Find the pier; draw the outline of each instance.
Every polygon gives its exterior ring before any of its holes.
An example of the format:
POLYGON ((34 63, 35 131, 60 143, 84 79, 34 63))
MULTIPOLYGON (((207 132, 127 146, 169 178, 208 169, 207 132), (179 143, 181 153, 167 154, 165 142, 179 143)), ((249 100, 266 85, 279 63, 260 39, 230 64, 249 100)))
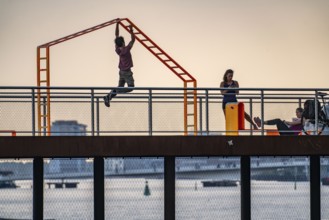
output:
POLYGON ((62 181, 58 182, 59 181, 53 182, 46 182, 47 185, 49 189, 53 186, 55 188, 77 188, 77 187, 79 183, 80 182, 65 182, 63 178, 62 181))

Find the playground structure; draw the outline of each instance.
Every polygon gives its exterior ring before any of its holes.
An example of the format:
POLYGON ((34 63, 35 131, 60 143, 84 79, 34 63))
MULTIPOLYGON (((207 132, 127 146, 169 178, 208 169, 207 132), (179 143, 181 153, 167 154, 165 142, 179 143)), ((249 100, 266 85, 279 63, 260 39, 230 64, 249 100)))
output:
POLYGON ((129 31, 129 26, 133 27, 136 40, 140 43, 166 66, 179 78, 183 81, 184 87, 184 133, 186 136, 191 128, 195 136, 197 133, 197 91, 194 89, 197 88, 197 80, 163 50, 133 23, 127 18, 115 19, 90 28, 81 31, 61 38, 41 45, 37 47, 37 86, 40 87, 37 91, 37 115, 39 136, 42 132, 50 136, 51 130, 51 107, 50 84, 50 47, 58 44, 81 36, 100 29, 104 28, 113 24, 119 23, 126 31, 129 31), (45 98, 41 99, 43 95, 45 98))

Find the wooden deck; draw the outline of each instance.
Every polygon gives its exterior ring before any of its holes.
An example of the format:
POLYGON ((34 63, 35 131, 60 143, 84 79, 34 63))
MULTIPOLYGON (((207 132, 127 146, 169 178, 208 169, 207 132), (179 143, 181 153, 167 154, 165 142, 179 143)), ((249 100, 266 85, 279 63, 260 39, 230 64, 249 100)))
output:
POLYGON ((51 157, 95 157, 99 156, 104 157, 115 157, 128 156, 137 157, 160 156, 309 156, 313 155, 324 156, 329 156, 329 136, 55 136, 47 137, 18 136, 14 137, 0 137, 0 158, 29 158, 40 157, 44 158, 51 157))

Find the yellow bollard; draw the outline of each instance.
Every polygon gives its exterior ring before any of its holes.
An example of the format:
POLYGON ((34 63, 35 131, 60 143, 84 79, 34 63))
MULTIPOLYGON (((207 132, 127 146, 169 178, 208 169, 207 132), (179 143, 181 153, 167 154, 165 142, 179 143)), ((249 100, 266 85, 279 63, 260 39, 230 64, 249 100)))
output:
POLYGON ((227 103, 225 109, 225 113, 226 113, 225 117, 226 121, 226 135, 234 136, 238 136, 239 134, 238 130, 239 126, 238 107, 238 103, 227 103))

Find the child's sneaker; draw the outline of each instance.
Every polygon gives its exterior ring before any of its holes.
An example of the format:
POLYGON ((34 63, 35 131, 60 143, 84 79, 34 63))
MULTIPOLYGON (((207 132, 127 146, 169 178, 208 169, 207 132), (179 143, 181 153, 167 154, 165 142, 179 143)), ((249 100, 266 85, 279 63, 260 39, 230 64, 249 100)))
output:
POLYGON ((103 99, 104 99, 104 103, 106 107, 110 107, 110 101, 109 96, 104 96, 103 99))
POLYGON ((260 118, 258 117, 254 117, 254 121, 258 127, 261 127, 262 122, 260 118))

